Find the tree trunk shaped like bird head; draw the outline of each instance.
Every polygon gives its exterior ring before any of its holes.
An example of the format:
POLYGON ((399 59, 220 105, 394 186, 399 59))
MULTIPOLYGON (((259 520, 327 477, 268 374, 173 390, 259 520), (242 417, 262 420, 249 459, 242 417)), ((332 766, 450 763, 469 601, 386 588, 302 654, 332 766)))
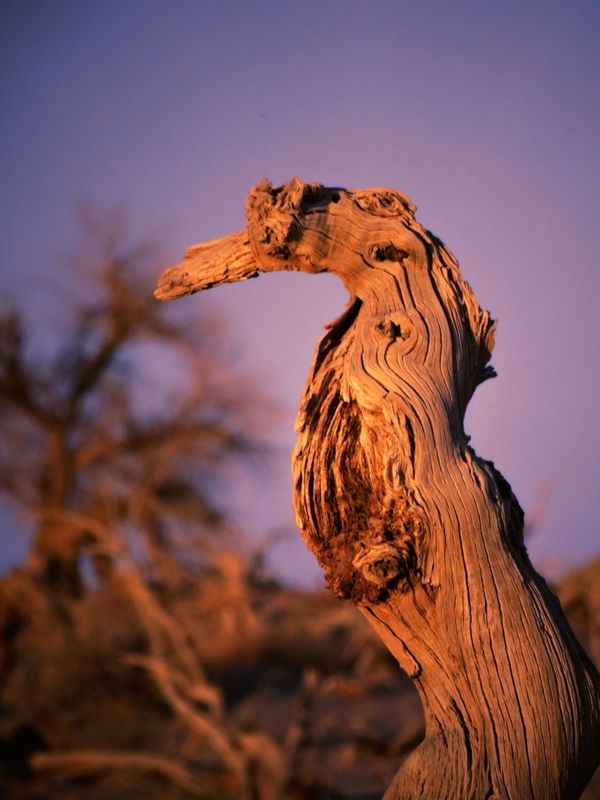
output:
POLYGON ((292 460, 296 517, 302 535, 324 569, 327 584, 334 593, 355 603, 418 687, 427 722, 427 737, 402 767, 386 793, 387 800, 511 798, 515 800, 561 800, 578 797, 599 760, 600 677, 576 641, 556 601, 530 563, 523 542, 523 512, 504 477, 470 448, 463 424, 466 407, 478 384, 495 374, 488 364, 494 342, 494 323, 460 275, 457 262, 440 241, 416 221, 412 204, 403 193, 382 187, 360 192, 306 183, 295 178, 280 188, 262 180, 248 195, 246 231, 189 248, 183 263, 164 272, 156 292, 158 299, 169 299, 276 270, 337 274, 351 294, 348 307, 319 343, 300 407, 297 442, 292 460))

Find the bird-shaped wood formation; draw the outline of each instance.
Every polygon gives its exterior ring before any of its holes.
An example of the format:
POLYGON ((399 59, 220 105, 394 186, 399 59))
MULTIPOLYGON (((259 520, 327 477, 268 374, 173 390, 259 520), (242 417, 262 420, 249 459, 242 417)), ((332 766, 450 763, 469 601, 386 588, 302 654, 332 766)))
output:
POLYGON ((554 596, 530 564, 523 542, 523 513, 505 478, 471 449, 463 425, 465 409, 477 385, 495 373, 488 364, 494 341, 494 323, 460 275, 457 262, 440 241, 416 221, 410 200, 398 191, 380 188, 358 192, 292 180, 280 188, 262 180, 248 195, 246 231, 189 248, 183 263, 164 272, 156 292, 158 299, 170 299, 273 270, 328 271, 339 276, 350 293, 349 305, 320 341, 298 414, 298 438, 292 461, 297 522, 304 539, 322 565, 330 590, 355 603, 417 686, 426 716, 426 737, 401 768, 385 794, 386 800, 501 800, 555 800, 579 797, 600 757, 600 676, 577 642, 554 596))

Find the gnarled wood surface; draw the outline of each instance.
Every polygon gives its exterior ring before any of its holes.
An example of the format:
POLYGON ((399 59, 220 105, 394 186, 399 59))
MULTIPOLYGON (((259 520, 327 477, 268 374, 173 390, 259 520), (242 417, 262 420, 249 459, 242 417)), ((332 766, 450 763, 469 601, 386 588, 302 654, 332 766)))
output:
POLYGON ((554 596, 531 566, 523 544, 523 513, 505 478, 471 449, 462 424, 466 407, 478 383, 495 374, 487 364, 494 344, 494 323, 460 275, 456 261, 439 240, 416 222, 410 200, 394 190, 347 191, 294 180, 277 189, 264 180, 250 193, 247 205, 248 231, 191 248, 182 265, 166 271, 155 294, 163 300, 273 270, 329 271, 339 276, 352 296, 345 312, 333 323, 319 344, 301 404, 293 466, 296 515, 302 535, 321 563, 330 590, 356 604, 418 688, 426 714, 426 738, 402 767, 386 793, 385 799, 562 800, 579 796, 600 758, 600 677, 574 637, 554 596))

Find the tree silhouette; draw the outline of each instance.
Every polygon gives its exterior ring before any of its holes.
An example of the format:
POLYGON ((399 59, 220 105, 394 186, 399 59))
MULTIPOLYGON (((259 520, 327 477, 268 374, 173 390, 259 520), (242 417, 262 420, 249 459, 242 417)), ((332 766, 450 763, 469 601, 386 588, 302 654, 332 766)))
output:
MULTIPOLYGON (((82 592, 84 557, 89 556, 97 577, 106 578, 115 566, 103 531, 117 527, 137 555, 166 577, 171 559, 189 532, 205 546, 214 533, 225 534, 229 529, 221 505, 215 502, 214 480, 239 457, 257 455, 256 414, 250 415, 251 387, 224 367, 223 348, 214 347, 220 336, 216 319, 174 320, 153 297, 143 275, 152 261, 153 249, 147 245, 130 245, 121 231, 90 224, 78 268, 88 279, 87 298, 75 298, 67 312, 70 320, 62 337, 41 356, 36 356, 34 343, 46 334, 27 324, 22 310, 8 309, 0 315, 0 407, 6 432, 0 447, 0 492, 5 501, 11 501, 32 517, 32 542, 28 566, 58 594, 73 598, 82 592), (98 266, 90 269, 91 252, 99 253, 98 266)), ((189 535, 186 542, 186 558, 191 560, 189 535)))

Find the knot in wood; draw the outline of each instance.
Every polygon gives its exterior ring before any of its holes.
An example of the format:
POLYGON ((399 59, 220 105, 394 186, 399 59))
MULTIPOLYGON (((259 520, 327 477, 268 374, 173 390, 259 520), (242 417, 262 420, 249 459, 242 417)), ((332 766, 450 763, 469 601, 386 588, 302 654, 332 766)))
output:
MULTIPOLYGON (((305 183, 296 177, 283 186, 275 187, 267 180, 260 181, 250 192, 246 204, 246 211, 252 248, 259 262, 266 258, 281 261, 277 268, 283 268, 282 263, 293 256, 297 245, 302 237, 304 216, 316 209, 324 209, 329 203, 339 203, 341 190, 326 187, 317 183, 305 183)), ((315 272, 310 266, 306 271, 315 272)))
POLYGON ((384 338, 393 342, 397 339, 407 340, 411 334, 412 330, 412 326, 407 316, 397 313, 385 316, 375 324, 375 331, 384 338))
POLYGON ((396 190, 388 189, 373 189, 366 191, 354 191, 351 193, 352 199, 358 208, 376 216, 385 217, 389 217, 412 218, 416 209, 407 196, 396 190))
POLYGON ((402 561, 401 552, 392 544, 386 542, 370 546, 366 551, 357 554, 353 561, 353 566, 360 571, 366 580, 379 587, 385 587, 396 581, 399 576, 405 572, 402 561))
POLYGON ((383 262, 388 261, 401 263, 410 255, 406 249, 398 247, 392 242, 380 242, 370 247, 369 252, 369 260, 372 262, 383 262))

